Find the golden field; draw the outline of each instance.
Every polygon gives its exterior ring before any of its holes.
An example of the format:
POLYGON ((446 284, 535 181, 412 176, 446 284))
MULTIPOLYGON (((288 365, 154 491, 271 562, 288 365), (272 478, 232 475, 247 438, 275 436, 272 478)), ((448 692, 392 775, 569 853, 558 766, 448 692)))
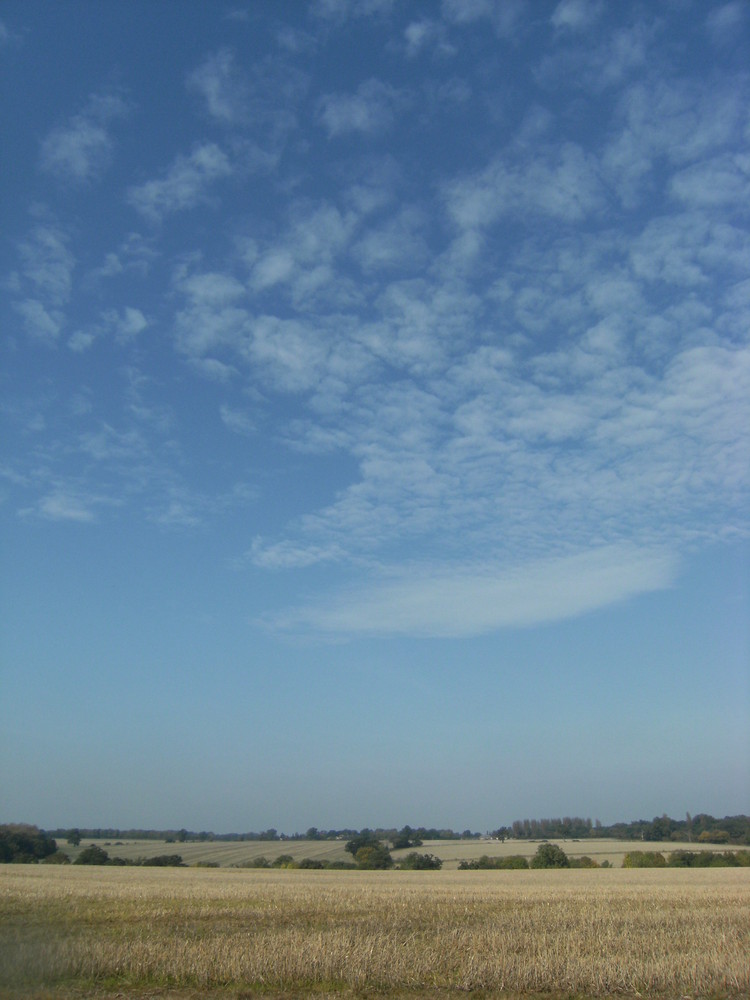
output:
POLYGON ((113 868, 0 865, 0 996, 7 997, 222 996, 335 994, 340 997, 375 993, 414 997, 470 991, 509 996, 741 997, 750 995, 750 869, 584 870, 485 872, 360 872, 113 868))

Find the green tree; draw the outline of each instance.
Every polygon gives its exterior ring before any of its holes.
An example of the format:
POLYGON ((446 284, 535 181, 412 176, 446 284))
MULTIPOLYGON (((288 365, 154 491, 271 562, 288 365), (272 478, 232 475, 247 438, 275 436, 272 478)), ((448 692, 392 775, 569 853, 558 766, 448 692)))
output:
POLYGON ((67 843, 77 847, 81 841, 81 836, 80 831, 76 828, 72 828, 74 829, 69 830, 67 836, 67 843))
POLYGON ((5 824, 0 827, 0 862, 25 863, 35 863, 57 852, 57 842, 35 826, 27 824, 5 824))
POLYGON ((364 845, 357 850, 354 856, 358 869, 383 870, 393 867, 393 860, 388 849, 380 843, 378 842, 364 845))
POLYGON ((359 834, 348 841, 345 846, 345 850, 356 858, 357 853, 362 847, 380 846, 380 840, 372 833, 368 831, 359 834))
POLYGON ((84 848, 72 864, 79 865, 106 865, 109 861, 109 855, 105 850, 97 845, 92 844, 88 847, 84 848))
POLYGON ((540 844, 535 855, 531 860, 530 867, 536 869, 559 868, 567 868, 571 866, 568 858, 564 851, 557 845, 549 843, 540 844))

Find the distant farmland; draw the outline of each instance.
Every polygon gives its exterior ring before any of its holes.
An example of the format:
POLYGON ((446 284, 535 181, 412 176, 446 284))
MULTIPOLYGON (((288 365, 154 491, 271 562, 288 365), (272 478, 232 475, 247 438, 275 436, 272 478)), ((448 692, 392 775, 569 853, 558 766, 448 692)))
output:
MULTIPOLYGON (((291 855, 294 860, 308 859, 352 862, 351 854, 346 853, 344 840, 211 841, 167 843, 163 840, 132 840, 116 841, 85 838, 77 848, 60 839, 57 845, 74 860, 81 850, 92 843, 101 846, 110 856, 133 860, 167 854, 179 854, 187 865, 208 864, 224 867, 241 866, 261 856, 272 862, 281 854, 291 855)), ((521 855, 530 859, 536 852, 540 842, 528 840, 495 841, 487 839, 428 840, 416 851, 431 853, 444 861, 444 870, 456 870, 460 862, 474 860, 484 855, 494 856, 521 855)), ((667 853, 677 850, 718 850, 715 844, 656 842, 588 838, 584 840, 555 840, 572 859, 586 855, 600 864, 605 861, 615 867, 621 867, 625 854, 632 851, 651 850, 667 853)), ((396 864, 415 847, 391 852, 396 864)))

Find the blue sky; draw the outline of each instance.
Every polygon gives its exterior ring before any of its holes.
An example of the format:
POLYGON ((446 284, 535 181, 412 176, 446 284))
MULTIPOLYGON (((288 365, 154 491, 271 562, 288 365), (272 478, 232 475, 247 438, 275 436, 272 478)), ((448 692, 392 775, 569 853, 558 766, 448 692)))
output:
POLYGON ((5 2, 0 7, 3 220, 0 247, 3 452, 0 474, 3 560, 0 814, 4 819, 58 825, 181 827, 216 831, 417 824, 484 830, 525 817, 580 815, 612 820, 750 811, 750 507, 750 74, 750 10, 745 2, 604 3, 599 0, 313 0, 309 3, 5 2))

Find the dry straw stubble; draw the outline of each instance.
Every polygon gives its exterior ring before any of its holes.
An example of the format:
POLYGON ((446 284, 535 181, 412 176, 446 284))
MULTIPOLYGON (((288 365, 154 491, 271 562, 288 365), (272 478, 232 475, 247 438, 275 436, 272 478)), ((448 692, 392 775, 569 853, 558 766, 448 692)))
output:
POLYGON ((616 993, 674 996, 747 995, 750 989, 750 869, 719 870, 387 873, 344 872, 98 869, 3 866, 0 870, 2 985, 6 990, 33 984, 52 986, 104 982, 136 987, 157 985, 206 989, 228 985, 273 990, 335 989, 350 990, 445 989, 609 995, 616 993))

